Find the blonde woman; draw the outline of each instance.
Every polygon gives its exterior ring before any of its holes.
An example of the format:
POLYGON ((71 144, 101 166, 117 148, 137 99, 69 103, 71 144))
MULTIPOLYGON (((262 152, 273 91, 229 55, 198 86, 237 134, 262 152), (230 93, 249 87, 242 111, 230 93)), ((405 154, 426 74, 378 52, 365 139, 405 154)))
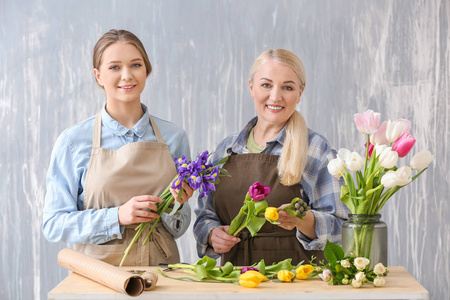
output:
POLYGON ((241 132, 228 136, 218 146, 211 160, 218 161, 223 157, 230 156, 224 167, 231 173, 231 177, 224 177, 218 185, 216 192, 205 199, 199 199, 194 231, 197 241, 198 256, 222 257, 222 263, 229 261, 236 265, 250 265, 264 259, 267 265, 292 257, 292 263, 296 264, 303 260, 310 261, 312 254, 320 260, 324 258, 322 252, 327 240, 336 243, 341 242, 341 226, 348 214, 348 208, 339 200, 341 182, 328 173, 327 163, 337 154, 324 137, 308 129, 302 116, 296 109, 305 87, 305 70, 302 62, 293 52, 283 49, 264 51, 255 61, 251 70, 249 82, 250 91, 258 115, 250 121, 241 132), (249 186, 257 181, 271 188, 271 192, 266 199, 270 206, 281 207, 288 205, 293 198, 300 197, 311 207, 303 221, 284 212, 280 212, 279 225, 273 225, 267 222, 254 238, 245 229, 237 237, 227 234, 230 222, 237 215, 249 186))
MULTIPOLYGON (((96 42, 93 55, 93 72, 98 85, 105 91, 106 103, 96 115, 65 130, 57 139, 53 151, 47 177, 47 189, 43 217, 43 233, 49 241, 73 243, 76 250, 114 265, 119 265, 125 250, 134 236, 136 224, 151 221, 158 217, 156 204, 162 201, 158 196, 176 175, 175 159, 184 155, 189 159, 190 155, 187 136, 183 129, 167 121, 151 116, 147 107, 141 103, 141 94, 145 87, 146 80, 152 69, 149 59, 141 41, 130 31, 111 29, 96 42)), ((146 245, 142 247, 145 231, 131 249, 123 265, 154 265, 179 262, 179 254, 174 238, 181 236, 189 226, 191 215, 189 206, 186 202, 194 191, 186 184, 180 202, 185 203, 179 213, 172 216, 165 214, 146 245)), ((178 196, 178 190, 172 190, 172 194, 178 196)))

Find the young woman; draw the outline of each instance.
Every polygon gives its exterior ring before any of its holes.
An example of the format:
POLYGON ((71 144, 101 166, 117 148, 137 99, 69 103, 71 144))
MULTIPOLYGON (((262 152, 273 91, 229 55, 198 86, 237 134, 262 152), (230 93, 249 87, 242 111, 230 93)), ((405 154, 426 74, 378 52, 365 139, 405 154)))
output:
POLYGON ((305 71, 301 60, 292 52, 282 49, 276 49, 263 52, 254 63, 249 81, 250 91, 258 115, 250 121, 241 132, 229 136, 220 143, 212 159, 215 162, 225 156, 230 156, 224 167, 230 172, 231 177, 224 177, 218 185, 216 192, 205 199, 200 199, 196 210, 197 218, 194 228, 199 256, 207 255, 213 257, 222 256, 222 263, 229 261, 236 265, 250 265, 264 259, 268 265, 291 257, 294 265, 303 260, 308 262, 314 254, 319 260, 324 259, 322 250, 328 240, 337 243, 341 240, 341 226, 349 211, 340 200, 340 182, 328 173, 327 163, 337 154, 325 138, 309 129, 300 113, 296 110, 305 86, 305 71), (251 237, 247 230, 241 232, 237 237, 227 234, 228 226, 241 207, 248 188, 256 181, 271 188, 271 192, 266 199, 270 206, 281 207, 290 203, 293 198, 299 197, 305 200, 311 208, 303 221, 284 212, 280 212, 279 225, 275 226, 267 222, 255 237, 251 237))
MULTIPOLYGON (((151 221, 158 217, 155 205, 163 200, 157 197, 168 185, 175 176, 176 168, 173 160, 183 155, 191 157, 186 133, 176 125, 149 115, 148 108, 141 103, 140 96, 145 86, 146 80, 152 69, 149 59, 141 42, 133 33, 123 30, 110 30, 99 39, 94 48, 93 61, 94 73, 97 83, 106 92, 106 104, 96 115, 65 130, 58 138, 54 147, 47 177, 47 190, 43 218, 43 233, 49 241, 73 243, 76 250, 114 265, 119 265, 125 250, 134 236, 137 224, 151 221)), ((141 246, 147 232, 143 233, 128 255, 123 265, 156 265, 160 263, 179 262, 178 250, 174 239, 185 233, 190 221, 190 207, 186 202, 194 191, 185 183, 183 195, 179 201, 184 204, 179 212, 173 216, 163 215, 147 244, 141 246)), ((178 190, 172 190, 172 194, 178 196, 178 190)))

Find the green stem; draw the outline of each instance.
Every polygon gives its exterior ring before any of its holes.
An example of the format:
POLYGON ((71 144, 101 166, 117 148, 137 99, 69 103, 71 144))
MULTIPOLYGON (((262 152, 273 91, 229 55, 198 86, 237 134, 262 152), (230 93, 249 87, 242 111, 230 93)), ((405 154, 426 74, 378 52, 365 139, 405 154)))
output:
POLYGON ((367 138, 366 151, 365 161, 364 170, 364 176, 366 173, 367 166, 368 156, 369 150, 370 140, 370 136, 371 135, 367 134, 367 138))
POLYGON ((133 238, 129 245, 124 252, 124 255, 119 265, 120 266, 122 266, 128 254, 131 249, 131 248, 136 241, 142 233, 144 229, 148 226, 149 222, 145 222, 147 223, 142 223, 138 226, 140 227, 138 231, 133 238))

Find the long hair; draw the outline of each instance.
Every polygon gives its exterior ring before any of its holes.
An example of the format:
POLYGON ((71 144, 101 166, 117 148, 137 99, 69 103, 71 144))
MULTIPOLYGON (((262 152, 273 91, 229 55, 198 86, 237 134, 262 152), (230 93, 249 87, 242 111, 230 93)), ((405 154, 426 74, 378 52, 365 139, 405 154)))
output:
MULTIPOLYGON (((309 137, 306 123, 302 115, 296 109, 287 121, 285 128, 285 141, 279 158, 277 167, 280 180, 282 184, 288 186, 296 184, 300 181, 307 161, 307 154, 309 142, 309 137)), ((300 59, 291 51, 284 49, 266 50, 258 56, 253 65, 250 72, 250 78, 253 83, 256 73, 260 67, 270 60, 275 60, 276 62, 292 68, 300 80, 300 90, 304 89, 306 82, 306 77, 304 65, 300 59)))
POLYGON ((144 47, 142 43, 137 36, 127 30, 123 30, 111 29, 102 36, 97 42, 94 47, 93 54, 93 66, 95 69, 99 69, 102 63, 102 57, 105 50, 111 45, 119 41, 125 43, 129 43, 133 45, 138 49, 141 54, 143 58, 147 76, 151 73, 152 67, 149 59, 144 47))

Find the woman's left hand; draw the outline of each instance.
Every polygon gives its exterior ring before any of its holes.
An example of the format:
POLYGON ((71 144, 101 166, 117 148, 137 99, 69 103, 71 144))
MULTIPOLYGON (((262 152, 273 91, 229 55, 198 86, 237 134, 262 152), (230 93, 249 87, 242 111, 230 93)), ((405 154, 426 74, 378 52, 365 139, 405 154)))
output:
MULTIPOLYGON (((183 182, 182 185, 183 189, 183 193, 181 197, 182 198, 177 201, 181 204, 183 204, 188 201, 193 194, 194 190, 185 182, 183 182)), ((170 190, 172 194, 176 200, 178 199, 179 189, 176 189, 170 188, 170 190)))
MULTIPOLYGON (((277 221, 277 222, 281 224, 277 225, 287 230, 291 230, 297 228, 297 227, 301 221, 300 219, 294 216, 289 215, 288 213, 284 211, 280 211, 279 213, 279 217, 277 221)), ((285 204, 281 206, 280 205, 279 209, 283 209, 285 207, 289 205, 290 204, 285 204)))

